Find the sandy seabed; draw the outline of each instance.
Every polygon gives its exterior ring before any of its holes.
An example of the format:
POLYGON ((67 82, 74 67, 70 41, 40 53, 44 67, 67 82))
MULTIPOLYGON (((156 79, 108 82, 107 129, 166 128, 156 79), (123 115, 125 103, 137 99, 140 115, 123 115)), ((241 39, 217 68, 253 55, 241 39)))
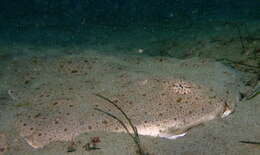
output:
MULTIPOLYGON (((114 27, 89 25, 82 28, 82 32, 75 36, 71 35, 72 31, 66 29, 59 32, 51 27, 41 27, 27 29, 19 26, 19 32, 3 32, 4 36, 1 42, 1 53, 0 92, 0 154, 15 155, 63 155, 67 154, 76 155, 90 154, 111 155, 125 155, 136 154, 136 147, 131 138, 115 120, 93 109, 98 108, 108 111, 122 119, 119 112, 105 101, 94 95, 96 93, 102 94, 117 103, 130 117, 140 133, 142 145, 145 151, 152 155, 171 155, 175 154, 188 155, 214 154, 241 155, 247 154, 256 155, 260 153, 259 145, 241 143, 238 141, 260 141, 260 124, 259 120, 260 108, 260 100, 259 96, 247 101, 240 101, 240 92, 248 89, 243 81, 256 74, 244 72, 240 69, 234 68, 217 60, 225 58, 234 61, 243 61, 253 66, 256 61, 241 55, 241 49, 238 38, 232 33, 227 25, 217 22, 209 26, 205 24, 196 25, 184 32, 183 28, 173 31, 175 25, 171 23, 167 26, 155 24, 151 28, 141 24, 120 29, 114 27), (97 150, 86 151, 86 144, 90 142, 98 136, 97 150), (186 136, 176 139, 168 139, 172 136, 184 132, 188 132, 186 136), (233 113, 229 116, 222 118, 223 113, 228 110, 233 113), (19 33, 15 41, 9 33, 19 33), (198 31, 204 26, 204 31, 198 31), (27 37, 31 39, 22 40, 27 37), (56 39, 47 40, 53 37, 56 39)), ((248 44, 248 55, 253 52, 249 49, 259 49, 260 41, 256 38, 248 44)), ((259 34, 258 23, 251 22, 252 33, 259 34)))

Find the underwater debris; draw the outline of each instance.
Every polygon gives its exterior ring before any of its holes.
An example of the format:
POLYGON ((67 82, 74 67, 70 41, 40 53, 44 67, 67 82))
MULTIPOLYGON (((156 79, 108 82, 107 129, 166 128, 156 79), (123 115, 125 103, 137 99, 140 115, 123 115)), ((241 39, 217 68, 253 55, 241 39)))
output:
POLYGON ((260 145, 260 142, 248 141, 239 141, 240 143, 251 144, 260 145))
POLYGON ((110 113, 105 111, 98 108, 95 108, 95 110, 99 111, 111 117, 119 122, 126 131, 131 138, 132 138, 138 149, 138 154, 143 155, 148 155, 148 153, 145 153, 141 145, 141 143, 138 131, 137 129, 133 124, 131 120, 127 115, 116 103, 105 97, 99 94, 93 94, 100 98, 108 102, 109 103, 110 103, 120 111, 123 115, 129 124, 134 133, 132 135, 129 130, 130 129, 128 129, 126 124, 116 116, 110 113))
POLYGON ((218 59, 215 61, 219 61, 225 64, 226 65, 231 66, 233 68, 238 70, 242 72, 257 73, 259 73, 259 66, 249 65, 251 64, 246 64, 242 62, 238 62, 227 59, 218 59))
POLYGON ((67 151, 69 153, 77 151, 76 150, 76 144, 73 142, 68 146, 67 151))
POLYGON ((101 149, 101 148, 96 147, 96 144, 94 143, 88 143, 86 144, 82 147, 85 151, 89 151, 101 149))
POLYGON ((98 148, 97 145, 97 144, 101 142, 100 137, 92 137, 90 142, 89 142, 82 147, 85 151, 88 151, 101 149, 102 148, 98 148))
POLYGON ((249 100, 255 97, 260 94, 260 86, 258 87, 251 92, 245 99, 245 100, 249 100))

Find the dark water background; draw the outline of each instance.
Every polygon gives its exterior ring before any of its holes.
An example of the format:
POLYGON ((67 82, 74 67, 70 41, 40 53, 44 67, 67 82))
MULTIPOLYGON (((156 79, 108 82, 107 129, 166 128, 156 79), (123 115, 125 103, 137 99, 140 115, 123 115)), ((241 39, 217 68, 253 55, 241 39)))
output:
POLYGON ((216 17, 231 18, 235 17, 242 18, 260 19, 260 0, 184 0, 133 0, 129 1, 125 0, 62 0, 58 1, 54 0, 1 0, 0 7, 0 18, 2 24, 10 22, 13 20, 19 20, 23 19, 32 20, 54 20, 57 22, 72 24, 77 24, 81 23, 84 17, 85 22, 105 23, 122 24, 134 22, 137 20, 164 20, 168 18, 180 17, 187 18, 187 17, 198 20, 209 16, 216 17))
MULTIPOLYGON (((220 22, 224 28, 226 23, 235 23, 235 29, 231 27, 227 32, 236 31, 229 35, 238 36, 237 26, 241 26, 241 33, 247 34, 252 33, 256 34, 258 31, 249 27, 245 28, 245 25, 249 23, 260 22, 260 0, 159 0, 92 0, 0 0, 0 57, 2 61, 15 56, 30 54, 38 52, 42 53, 47 51, 51 48, 66 48, 64 53, 71 53, 80 52, 74 47, 86 49, 97 49, 100 51, 99 47, 106 48, 105 46, 113 46, 112 51, 125 52, 141 48, 146 49, 145 55, 163 55, 159 48, 165 48, 168 52, 174 46, 172 42, 177 41, 180 46, 177 50, 173 51, 176 54, 163 54, 168 56, 185 57, 187 54, 181 52, 190 50, 194 45, 181 44, 184 42, 189 42, 196 45, 197 43, 193 43, 195 34, 198 38, 210 32, 214 33, 217 26, 220 22), (147 42, 150 38, 155 38, 158 40, 154 41, 147 42), (68 52, 69 47, 72 50, 68 52), (173 31, 175 34, 170 35, 173 31)), ((218 34, 222 36, 226 35, 223 30, 223 34, 218 34)), ((57 49, 55 53, 59 53, 57 49)))

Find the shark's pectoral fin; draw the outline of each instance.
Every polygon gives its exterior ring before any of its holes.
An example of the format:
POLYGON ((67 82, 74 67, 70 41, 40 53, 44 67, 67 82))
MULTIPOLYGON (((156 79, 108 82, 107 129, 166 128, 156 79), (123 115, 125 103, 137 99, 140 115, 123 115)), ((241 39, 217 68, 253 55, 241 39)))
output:
POLYGON ((168 129, 168 130, 161 132, 158 136, 163 138, 170 139, 175 139, 185 136, 187 134, 187 130, 185 129, 176 129, 178 130, 174 129, 168 129))

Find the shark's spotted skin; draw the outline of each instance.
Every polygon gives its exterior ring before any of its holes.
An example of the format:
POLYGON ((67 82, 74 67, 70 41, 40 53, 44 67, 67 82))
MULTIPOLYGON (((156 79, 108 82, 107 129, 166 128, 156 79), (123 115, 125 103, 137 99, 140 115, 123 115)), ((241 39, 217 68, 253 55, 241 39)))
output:
MULTIPOLYGON (((121 107, 126 111, 129 116, 136 124, 141 135, 157 136, 162 137, 169 137, 180 134, 180 130, 184 132, 188 129, 199 124, 213 119, 218 116, 222 116, 225 111, 225 101, 222 99, 217 97, 213 90, 187 81, 176 79, 161 80, 152 78, 138 81, 131 85, 127 89, 126 95, 120 95, 113 97, 121 107)), ((113 110, 112 113, 117 112, 113 110)))

